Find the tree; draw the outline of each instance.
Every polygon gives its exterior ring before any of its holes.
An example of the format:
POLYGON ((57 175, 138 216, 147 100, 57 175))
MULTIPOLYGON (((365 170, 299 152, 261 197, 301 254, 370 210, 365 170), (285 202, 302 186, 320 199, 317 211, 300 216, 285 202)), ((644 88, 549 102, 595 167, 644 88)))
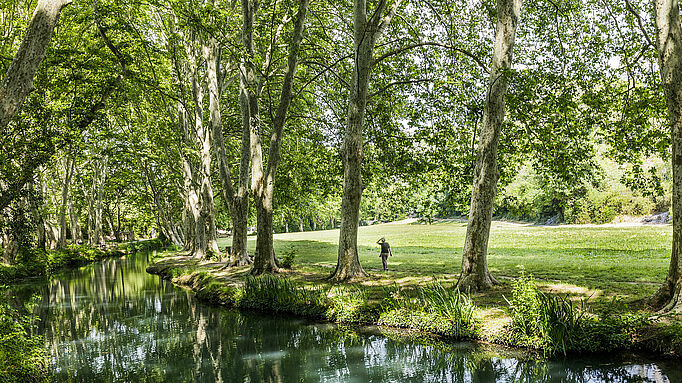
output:
POLYGON ((339 238, 338 259, 336 269, 329 278, 332 282, 342 282, 367 275, 359 261, 357 242, 361 198, 363 189, 361 173, 363 154, 363 127, 367 102, 369 97, 368 93, 372 68, 375 63, 373 55, 376 43, 388 26, 401 4, 401 0, 396 0, 389 9, 387 0, 380 0, 368 19, 367 0, 355 0, 353 8, 353 30, 354 64, 350 86, 345 132, 341 151, 344 165, 344 184, 341 211, 341 222, 339 238))
POLYGON ((252 164, 254 183, 254 195, 257 213, 257 236, 256 253, 251 274, 260 274, 266 272, 276 271, 277 267, 273 244, 273 204, 276 172, 281 157, 280 153, 284 127, 288 110, 294 96, 292 91, 299 59, 299 50, 302 42, 309 0, 300 0, 291 39, 288 45, 289 50, 280 97, 273 121, 273 129, 270 141, 269 153, 265 170, 263 168, 262 151, 259 138, 255 141, 256 149, 252 158, 252 164))
POLYGON ((682 217, 682 173, 682 27, 680 21, 680 12, 678 0, 655 0, 654 2, 656 30, 656 38, 655 43, 658 54, 661 79, 668 111, 668 115, 672 145, 673 195, 672 201, 673 235, 671 261, 666 279, 654 298, 655 302, 662 307, 662 311, 682 312, 682 217))
POLYGON ((477 151, 470 210, 462 262, 462 271, 458 284, 461 289, 484 290, 496 282, 487 268, 487 251, 493 208, 499 173, 497 162, 497 153, 501 128, 505 115, 505 98, 512 58, 515 36, 520 14, 521 0, 498 0, 497 11, 497 23, 489 84, 483 115, 483 119, 477 151))
POLYGON ((33 79, 39 66, 45 57, 47 48, 52 37, 53 31, 57 23, 60 13, 64 7, 71 3, 71 0, 39 0, 21 45, 5 75, 0 85, 0 129, 4 129, 20 108, 28 94, 33 90, 33 79))
MULTIPOLYGON (((39 0, 21 44, 0 84, 0 130, 4 130, 20 109, 29 93, 34 90, 33 79, 46 54, 47 49, 60 14, 63 8, 72 2, 70 0, 39 0)), ((14 199, 18 197, 20 190, 33 178, 33 172, 52 154, 50 147, 42 157, 39 148, 35 147, 38 153, 29 155, 30 159, 23 164, 21 171, 14 179, 8 180, 7 185, 0 181, 0 210, 4 209, 14 199)))

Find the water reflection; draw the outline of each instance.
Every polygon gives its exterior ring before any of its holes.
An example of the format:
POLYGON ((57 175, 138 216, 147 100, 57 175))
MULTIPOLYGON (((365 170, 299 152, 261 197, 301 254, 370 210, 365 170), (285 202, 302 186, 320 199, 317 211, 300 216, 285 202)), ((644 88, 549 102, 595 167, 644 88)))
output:
POLYGON ((664 363, 653 363, 623 359, 593 360, 572 359, 543 362, 524 361, 504 356, 488 347, 464 343, 447 346, 427 345, 402 337, 384 336, 375 329, 344 330, 331 325, 255 314, 242 314, 198 304, 189 293, 146 273, 147 256, 139 255, 133 258, 109 260, 63 274, 46 283, 26 287, 17 294, 26 299, 33 289, 39 289, 44 298, 42 305, 37 308, 42 319, 40 330, 44 335, 49 349, 51 369, 57 381, 78 382, 194 382, 560 382, 682 382, 679 367, 664 363))

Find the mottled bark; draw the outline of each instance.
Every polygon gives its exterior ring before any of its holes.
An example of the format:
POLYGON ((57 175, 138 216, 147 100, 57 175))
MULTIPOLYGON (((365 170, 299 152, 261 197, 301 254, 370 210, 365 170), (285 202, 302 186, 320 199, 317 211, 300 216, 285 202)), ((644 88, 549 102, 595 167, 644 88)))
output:
POLYGON ((251 264, 252 260, 248 253, 247 244, 249 185, 250 137, 250 125, 248 121, 243 124, 242 145, 240 159, 239 177, 236 192, 232 182, 227 156, 225 150, 220 103, 220 81, 219 77, 220 53, 216 39, 210 38, 208 44, 205 48, 205 57, 207 64, 207 80, 209 95, 209 116, 213 134, 213 144, 218 162, 220 178, 223 192, 223 198, 230 212, 233 227, 232 234, 232 252, 227 262, 229 266, 239 266, 251 264))
POLYGON ((679 4, 677 0, 654 0, 657 37, 656 42, 663 88, 668 109, 672 148, 673 189, 672 196, 673 238, 671 260, 667 276, 662 286, 654 297, 654 303, 664 312, 682 312, 682 242, 682 218, 682 185, 682 27, 680 21, 680 15, 679 4))
MULTIPOLYGON (((254 274, 276 271, 278 268, 273 245, 273 203, 276 171, 281 157, 280 151, 284 127, 288 110, 293 97, 292 91, 298 60, 298 55, 303 36, 305 22, 309 0, 300 0, 298 11, 289 47, 286 70, 284 76, 279 102, 273 123, 273 129, 270 142, 267 165, 264 173, 262 167, 262 157, 254 162, 261 165, 260 169, 256 169, 254 173, 255 185, 254 191, 257 213, 257 235, 256 252, 253 267, 250 272, 254 274)), ((259 147, 256 154, 261 152, 259 147)))
POLYGON ((369 88, 375 43, 391 21, 400 4, 400 0, 396 1, 390 10, 384 15, 387 1, 380 1, 368 20, 367 15, 367 7, 366 0, 355 0, 353 18, 355 63, 351 80, 345 133, 341 150, 344 164, 344 179, 337 267, 330 277, 331 281, 340 282, 367 275, 359 262, 359 255, 357 245, 360 205, 363 188, 361 173, 363 154, 363 126, 369 88))
POLYGON ((20 109, 25 99, 34 88, 33 79, 46 54, 46 50, 50 42, 61 11, 66 5, 70 4, 72 0, 39 0, 22 42, 0 85, 0 129, 4 129, 20 109))
POLYGON ((483 119, 476 156, 469 218, 462 261, 462 273, 458 282, 459 289, 468 290, 484 290, 496 283, 487 266, 487 252, 493 207, 499 175, 497 155, 501 127, 505 117, 505 98, 508 82, 508 72, 511 68, 513 48, 521 7, 521 0, 498 0, 497 21, 489 83, 483 119))

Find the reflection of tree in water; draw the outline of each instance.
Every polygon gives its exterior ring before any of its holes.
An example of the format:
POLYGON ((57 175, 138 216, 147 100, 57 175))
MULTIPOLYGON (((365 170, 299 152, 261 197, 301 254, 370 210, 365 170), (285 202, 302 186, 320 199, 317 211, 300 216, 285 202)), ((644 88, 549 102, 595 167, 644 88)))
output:
POLYGON ((67 381, 228 382, 382 382, 389 381, 412 382, 436 381, 441 382, 668 382, 656 365, 637 363, 628 367, 602 366, 598 363, 559 361, 542 362, 524 361, 500 354, 486 346, 462 344, 420 343, 411 338, 383 335, 372 330, 338 328, 328 324, 314 324, 294 319, 233 312, 197 304, 189 292, 174 287, 145 272, 146 258, 140 256, 127 260, 110 260, 68 273, 41 286, 44 295, 43 304, 39 307, 43 331, 50 351, 52 367, 59 380, 67 381))

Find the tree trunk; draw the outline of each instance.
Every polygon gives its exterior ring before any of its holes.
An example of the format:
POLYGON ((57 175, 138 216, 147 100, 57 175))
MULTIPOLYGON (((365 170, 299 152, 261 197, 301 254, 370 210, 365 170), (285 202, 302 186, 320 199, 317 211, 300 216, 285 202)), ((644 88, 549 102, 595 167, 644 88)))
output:
POLYGON ((273 203, 276 171, 281 157, 280 152, 284 126, 286 121, 286 115, 293 97, 292 91, 298 60, 298 54, 302 39, 309 0, 300 0, 298 11, 289 47, 286 72, 285 72, 279 101, 273 124, 273 130, 270 141, 269 153, 266 171, 263 174, 262 163, 262 153, 258 140, 256 154, 261 155, 260 160, 256 158, 255 165, 260 167, 254 171, 255 186, 254 190, 257 212, 257 235, 256 252, 253 267, 249 273, 257 275, 266 272, 273 272, 279 270, 275 256, 273 241, 273 203))
POLYGON ((363 156, 363 126, 368 96, 368 91, 373 61, 373 52, 376 41, 381 35, 395 14, 401 0, 396 1, 388 13, 384 15, 387 1, 380 1, 371 18, 367 19, 366 0, 355 0, 353 17, 355 64, 352 77, 345 134, 342 149, 344 168, 344 183, 341 210, 341 219, 337 267, 329 279, 334 282, 342 282, 366 275, 359 261, 359 255, 357 247, 357 237, 359 221, 359 214, 363 185, 361 177, 361 171, 363 156))
POLYGON ((458 282, 459 289, 483 291, 497 282, 487 269, 487 249, 492 218, 492 213, 499 173, 497 162, 497 154, 500 132, 505 115, 505 97, 508 83, 507 72, 511 68, 514 39, 520 13, 521 0, 498 0, 497 22, 492 63, 482 126, 480 134, 475 165, 469 218, 465 240, 462 262, 462 273, 458 282))
POLYGON ((222 119, 220 109, 220 82, 219 77, 220 53, 218 45, 215 39, 211 38, 208 45, 205 49, 205 56, 207 63, 207 79, 209 94, 209 100, 210 122, 212 126, 213 138, 213 143, 218 161, 220 178, 223 188, 223 197, 230 213, 233 228, 232 233, 232 252, 228 261, 228 266, 241 266, 251 264, 252 260, 248 253, 247 244, 248 216, 250 143, 250 125, 247 120, 243 125, 242 143, 238 185, 238 190, 235 192, 232 182, 226 153, 222 128, 222 119))
POLYGON ((654 1, 657 36, 657 48, 663 88, 668 109, 672 146, 673 194, 671 211, 673 219, 673 238, 671 260, 668 273, 664 283, 654 297, 654 302, 664 312, 682 312, 682 259, 681 255, 682 249, 682 187, 682 29, 680 21, 680 15, 679 4, 677 0, 659 0, 654 1))
POLYGON ((202 232, 202 240, 206 242, 201 244, 204 257, 218 256, 220 253, 217 243, 217 230, 215 222, 215 209, 211 176, 210 130, 203 123, 203 109, 202 105, 203 93, 200 84, 196 84, 195 109, 195 124, 197 143, 200 150, 200 167, 199 171, 200 179, 201 214, 201 218, 199 224, 203 226, 197 229, 202 232))
POLYGON ((58 242, 58 248, 62 248, 66 247, 67 219, 67 207, 69 199, 71 181, 74 169, 75 161, 70 154, 66 156, 64 166, 64 179, 61 196, 62 198, 59 213, 59 218, 60 230, 58 242))
POLYGON ((67 209, 69 217, 72 239, 72 243, 75 244, 82 242, 82 232, 79 220, 78 214, 75 209, 73 205, 73 199, 71 195, 67 204, 67 209))
POLYGON ((72 0, 39 0, 22 42, 0 85, 0 129, 4 129, 20 109, 25 99, 34 88, 33 79, 38 68, 45 57, 47 48, 49 44, 61 11, 66 5, 70 4, 72 0))

